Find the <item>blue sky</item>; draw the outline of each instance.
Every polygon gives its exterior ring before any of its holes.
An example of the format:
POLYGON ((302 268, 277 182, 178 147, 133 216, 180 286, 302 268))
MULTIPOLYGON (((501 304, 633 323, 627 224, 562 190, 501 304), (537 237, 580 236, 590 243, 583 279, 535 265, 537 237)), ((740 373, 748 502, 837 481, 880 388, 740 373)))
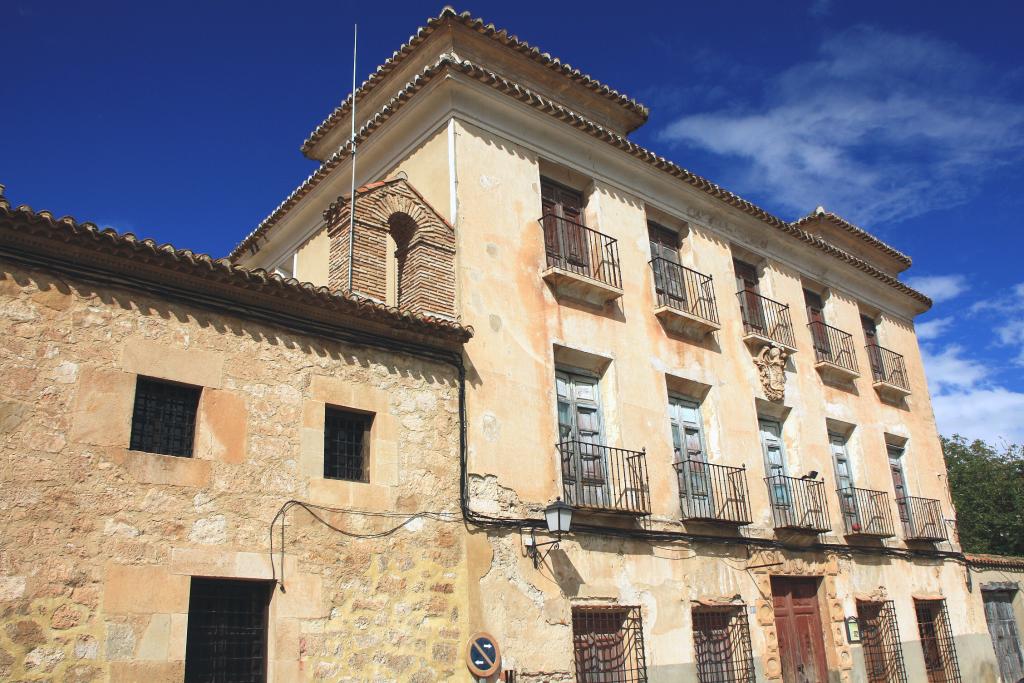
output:
MULTIPOLYGON (((1024 48, 1018 34, 1024 15, 1020 3, 840 2, 639 3, 600 10, 601 5, 523 1, 460 5, 651 106, 651 120, 632 138, 786 218, 800 217, 820 204, 868 229, 915 258, 907 280, 934 297, 937 306, 917 321, 942 433, 1024 442, 1024 247, 1020 216, 1024 208, 1024 48)), ((360 23, 360 81, 442 4, 404 3, 65 3, 0 0, 5 46, 4 87, 8 101, 0 110, 0 179, 10 200, 222 256, 313 169, 297 146, 349 90, 352 22, 360 23)))

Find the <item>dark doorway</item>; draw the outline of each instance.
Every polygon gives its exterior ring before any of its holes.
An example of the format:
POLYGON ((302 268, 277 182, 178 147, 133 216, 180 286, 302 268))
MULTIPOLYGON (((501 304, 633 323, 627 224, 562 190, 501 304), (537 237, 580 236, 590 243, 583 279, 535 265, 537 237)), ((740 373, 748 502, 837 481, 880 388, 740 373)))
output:
POLYGON ((773 577, 771 581, 775 619, 784 683, 827 683, 828 677, 825 647, 823 639, 824 630, 820 613, 817 591, 819 580, 814 578, 773 577))
POLYGON ((266 682, 268 610, 273 584, 269 582, 193 577, 191 581, 187 635, 185 669, 185 683, 262 683, 266 682))

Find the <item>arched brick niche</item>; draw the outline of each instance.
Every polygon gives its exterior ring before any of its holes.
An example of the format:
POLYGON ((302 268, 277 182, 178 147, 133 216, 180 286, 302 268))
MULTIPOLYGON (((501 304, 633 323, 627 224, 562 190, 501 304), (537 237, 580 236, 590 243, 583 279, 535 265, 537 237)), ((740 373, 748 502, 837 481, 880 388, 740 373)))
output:
MULTIPOLYGON (((355 229, 352 269, 352 292, 417 313, 455 317, 455 238, 453 228, 430 206, 406 179, 371 184, 358 189, 356 194, 355 229)), ((339 197, 324 213, 330 240, 329 284, 332 289, 344 290, 348 288, 349 228, 351 205, 347 197, 339 197)))

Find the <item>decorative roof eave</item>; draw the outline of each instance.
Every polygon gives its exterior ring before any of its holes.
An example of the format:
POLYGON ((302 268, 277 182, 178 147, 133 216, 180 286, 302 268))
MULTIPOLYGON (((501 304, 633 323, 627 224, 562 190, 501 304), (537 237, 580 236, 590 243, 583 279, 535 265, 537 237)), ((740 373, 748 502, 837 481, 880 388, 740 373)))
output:
MULTIPOLYGON (((393 115, 420 90, 438 75, 450 68, 570 125, 594 138, 605 142, 768 225, 853 266, 922 304, 926 309, 932 307, 931 299, 890 275, 814 234, 776 216, 705 178, 690 171, 561 105, 467 60, 460 60, 450 54, 444 54, 403 87, 386 105, 357 132, 356 141, 358 145, 393 115)), ((228 258, 233 260, 262 236, 337 166, 348 155, 350 147, 347 143, 341 147, 232 251, 228 258)))
POLYGON ((999 569, 1000 568, 1024 571, 1024 557, 995 555, 991 554, 985 554, 965 553, 965 557, 969 565, 974 567, 999 569))
POLYGON ((226 259, 215 259, 206 254, 177 249, 169 244, 158 244, 150 239, 139 239, 131 233, 123 234, 66 216, 57 218, 47 211, 36 211, 25 205, 12 208, 6 198, 0 195, 0 245, 11 245, 16 250, 38 244, 52 244, 61 248, 52 251, 69 260, 72 256, 64 254, 69 246, 112 257, 114 261, 106 258, 105 264, 115 263, 139 277, 144 277, 139 266, 144 264, 172 276, 175 281, 197 286, 201 283, 217 287, 219 292, 233 292, 248 299, 257 294, 262 306, 273 302, 283 306, 305 306, 337 319, 347 319, 361 327, 366 325, 413 334, 418 338, 435 339, 439 342, 463 344, 473 336, 473 329, 447 319, 399 310, 354 294, 339 292, 257 269, 251 270, 232 264, 226 259))
POLYGON ((313 131, 300 147, 301 152, 311 159, 311 151, 349 112, 354 98, 358 102, 370 93, 375 87, 448 19, 457 21, 480 34, 516 51, 536 62, 580 84, 599 95, 638 115, 644 120, 649 116, 649 109, 635 100, 613 89, 581 71, 520 39, 516 36, 474 17, 468 12, 457 13, 451 6, 445 6, 437 17, 428 19, 425 26, 421 27, 351 94, 344 99, 313 131))
POLYGON ((885 253, 908 268, 913 264, 911 258, 863 229, 851 223, 840 216, 819 207, 816 211, 793 222, 794 226, 801 227, 818 219, 825 219, 834 225, 858 238, 873 247, 885 253))

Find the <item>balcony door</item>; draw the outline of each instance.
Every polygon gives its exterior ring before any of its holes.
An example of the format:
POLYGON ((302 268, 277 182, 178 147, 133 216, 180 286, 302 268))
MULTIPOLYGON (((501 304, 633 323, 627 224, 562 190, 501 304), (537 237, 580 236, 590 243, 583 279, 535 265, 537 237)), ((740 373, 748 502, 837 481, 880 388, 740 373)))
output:
POLYGON ((824 310, 824 304, 820 294, 804 289, 804 297, 814 346, 819 358, 831 359, 831 348, 825 323, 824 310))
POLYGON ((679 235, 674 231, 649 221, 648 230, 651 259, 659 305, 668 305, 679 310, 686 310, 686 293, 680 268, 679 251, 679 235))
POLYGON ((740 300, 743 318, 748 330, 764 335, 766 331, 765 314, 759 290, 759 280, 756 267, 748 263, 734 259, 733 263, 737 287, 737 291, 741 293, 740 300))
POLYGON ((848 521, 847 528, 859 532, 863 523, 857 504, 857 498, 853 489, 854 484, 847 446, 847 440, 845 436, 839 433, 829 432, 830 448, 832 452, 841 512, 848 521))
POLYGON ((556 374, 560 450, 563 482, 566 492, 572 491, 576 499, 568 503, 599 507, 608 500, 607 484, 608 480, 604 455, 601 412, 598 379, 589 375, 559 370, 556 374))
POLYGON ((907 499, 908 493, 905 480, 902 457, 903 448, 888 443, 887 450, 890 470, 893 482, 894 492, 898 508, 900 519, 905 529, 910 528, 912 523, 910 505, 907 499))
POLYGON ((781 436, 781 424, 777 421, 759 418, 759 427, 765 465, 767 476, 772 478, 770 482, 770 487, 771 504, 776 508, 788 510, 791 505, 792 497, 788 481, 782 477, 788 476, 788 471, 783 443, 781 436))
POLYGON ((675 397, 670 397, 669 405, 674 454, 680 494, 683 498, 690 517, 711 519, 715 518, 715 505, 709 470, 706 460, 699 403, 690 399, 675 397))
POLYGON ((589 257, 586 231, 584 227, 583 208, 584 204, 582 193, 542 177, 541 181, 543 225, 548 266, 556 266, 585 275, 589 275, 589 257))
POLYGON ((878 343, 878 337, 876 324, 873 318, 865 315, 861 315, 861 322, 873 377, 877 380, 884 379, 885 375, 881 353, 878 343))

